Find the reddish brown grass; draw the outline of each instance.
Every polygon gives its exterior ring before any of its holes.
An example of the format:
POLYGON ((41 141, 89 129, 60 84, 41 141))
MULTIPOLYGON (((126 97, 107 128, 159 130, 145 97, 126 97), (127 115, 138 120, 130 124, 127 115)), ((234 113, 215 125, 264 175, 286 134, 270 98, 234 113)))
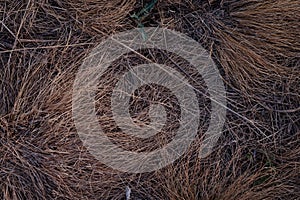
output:
MULTIPOLYGON (((84 58, 98 43, 111 34, 130 29, 138 25, 129 15, 140 10, 146 3, 142 1, 58 0, 41 0, 33 1, 5 0, 0 2, 0 199, 125 199, 125 189, 127 185, 132 189, 131 199, 296 199, 300 197, 299 179, 300 165, 300 92, 300 34, 300 3, 296 0, 259 0, 159 1, 143 22, 145 26, 160 26, 180 31, 195 39, 207 49, 218 66, 226 86, 229 111, 222 135, 212 154, 202 160, 197 157, 201 142, 201 135, 205 132, 205 115, 201 116, 204 124, 199 129, 199 136, 184 155, 174 163, 156 172, 137 174, 123 173, 110 168, 95 159, 86 149, 78 137, 72 117, 72 87, 76 73, 84 58)), ((116 61, 103 80, 107 85, 97 93, 97 108, 100 123, 115 142, 125 148, 131 148, 137 151, 150 149, 170 138, 162 136, 152 141, 137 141, 130 137, 122 135, 115 125, 111 116, 101 117, 101 113, 109 112, 109 93, 118 75, 122 74, 127 66, 146 61, 135 54, 129 54, 116 61)), ((193 86, 204 91, 201 77, 198 77, 186 62, 174 55, 154 50, 146 50, 141 53, 150 59, 172 66, 171 58, 184 67, 186 73, 197 77, 198 82, 193 86)), ((133 105, 137 113, 142 113, 143 108, 138 101, 133 105)), ((210 108, 202 98, 200 108, 206 111, 210 108)), ((168 123, 166 130, 176 129, 177 123, 168 123)), ((146 95, 143 87, 139 93, 146 95)), ((174 114, 176 120, 176 108, 174 114)))

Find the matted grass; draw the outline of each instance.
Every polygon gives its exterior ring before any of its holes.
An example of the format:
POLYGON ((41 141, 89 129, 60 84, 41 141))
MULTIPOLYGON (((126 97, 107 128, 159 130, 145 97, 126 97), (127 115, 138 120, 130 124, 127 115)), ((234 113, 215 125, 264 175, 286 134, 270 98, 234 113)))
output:
MULTIPOLYGON (((300 167, 300 61, 300 5, 298 0, 238 0, 158 1, 150 12, 137 22, 132 16, 143 8, 147 2, 143 1, 79 0, 1 0, 0 5, 0 181, 0 199, 125 199, 125 191, 127 186, 131 188, 131 199, 300 199, 299 177, 300 167), (198 137, 184 155, 174 163, 156 172, 137 174, 129 174, 114 170, 97 161, 86 149, 78 137, 72 117, 72 88, 76 73, 84 58, 95 46, 109 35, 137 27, 139 22, 146 26, 158 26, 182 32, 196 40, 209 51, 220 71, 226 86, 228 106, 227 120, 221 137, 212 154, 202 160, 197 157, 200 148, 201 138, 206 129, 205 123, 199 129, 198 137)), ((146 61, 135 54, 128 54, 113 64, 103 80, 108 87, 99 89, 96 100, 100 123, 115 142, 126 147, 138 151, 150 149, 170 138, 159 137, 152 141, 136 141, 120 132, 109 115, 103 117, 109 103, 109 94, 116 78, 128 67, 146 61)), ((185 61, 173 55, 160 51, 146 50, 141 53, 149 59, 172 66, 171 59, 185 68, 185 74, 197 77, 194 87, 204 90, 203 81, 185 61)), ((146 101, 132 101, 132 108, 141 119, 145 118, 146 101)), ((176 109, 173 109, 173 123, 167 124, 166 130, 176 129, 176 109)), ((199 107, 205 111, 210 110, 205 99, 199 98, 199 107)), ((146 88, 141 88, 139 95, 150 96, 146 88)), ((177 100, 170 98, 171 107, 177 100)), ((207 116, 205 112, 201 117, 205 120, 207 116)), ((152 89, 160 89, 153 85, 152 89)))

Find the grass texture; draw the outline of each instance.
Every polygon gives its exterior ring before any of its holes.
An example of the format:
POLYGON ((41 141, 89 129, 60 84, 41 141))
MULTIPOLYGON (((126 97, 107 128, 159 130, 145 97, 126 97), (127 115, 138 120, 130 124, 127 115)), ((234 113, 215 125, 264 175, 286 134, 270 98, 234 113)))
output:
MULTIPOLYGON (((300 5, 298 0, 159 0, 154 3, 150 1, 122 0, 0 0, 0 199, 125 199, 126 187, 131 189, 131 199, 184 199, 188 200, 205 199, 209 200, 284 199, 291 200, 300 198, 300 56, 300 5), (112 34, 138 27, 154 26, 168 28, 185 34, 197 41, 208 51, 218 67, 226 87, 228 106, 227 118, 222 135, 212 153, 208 157, 201 159, 197 158, 209 111, 209 100, 199 96, 199 106, 202 110, 203 126, 199 127, 197 139, 193 142, 188 151, 175 162, 158 171, 140 174, 123 173, 110 168, 96 160, 83 145, 77 134, 72 117, 72 88, 77 71, 83 60, 96 45, 112 34), (140 12, 149 7, 146 14, 140 12), (139 14, 138 20, 131 16, 139 14)), ((147 151, 164 144, 172 138, 171 134, 160 135, 151 140, 141 141, 125 135, 116 127, 109 111, 109 94, 118 77, 131 66, 145 62, 146 60, 131 52, 113 63, 103 80, 104 87, 99 89, 96 100, 96 107, 100 123, 107 134, 117 143, 124 148, 136 151, 147 151)), ((202 79, 188 63, 177 56, 160 50, 147 49, 138 52, 149 59, 173 67, 182 66, 186 78, 194 77, 193 87, 205 91, 202 79)), ((147 119, 147 105, 156 95, 153 89, 158 90, 158 86, 141 87, 137 94, 145 98, 132 100, 132 115, 140 119, 147 119)), ((166 132, 178 129, 176 99, 162 88, 160 95, 169 100, 170 119, 165 128, 166 132)))

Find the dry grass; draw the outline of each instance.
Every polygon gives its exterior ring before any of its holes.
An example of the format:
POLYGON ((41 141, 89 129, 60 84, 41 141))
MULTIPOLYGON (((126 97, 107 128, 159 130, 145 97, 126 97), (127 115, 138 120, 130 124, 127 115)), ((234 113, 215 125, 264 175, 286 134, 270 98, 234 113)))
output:
MULTIPOLYGON (((87 151, 78 137, 72 117, 72 86, 78 68, 89 51, 108 35, 135 27, 137 23, 129 16, 146 5, 144 1, 74 0, 61 1, 57 0, 0 0, 0 179, 0 199, 125 199, 125 189, 128 185, 132 189, 131 199, 298 199, 300 195, 300 144, 300 79, 300 26, 300 3, 296 0, 257 0, 159 1, 149 15, 143 19, 144 26, 160 26, 176 30, 186 34, 198 41, 210 52, 219 69, 226 84, 229 111, 222 135, 212 154, 203 160, 197 157, 200 148, 201 136, 205 131, 209 107, 206 100, 199 95, 199 107, 205 111, 202 116, 203 125, 199 130, 199 137, 194 142, 187 153, 174 163, 156 172, 137 174, 123 173, 109 168, 99 162, 87 151)), ((115 142, 125 148, 138 151, 149 150, 169 140, 171 135, 160 135, 152 140, 140 141, 122 134, 115 125, 109 111, 109 94, 116 79, 120 75, 131 65, 146 61, 133 53, 124 56, 112 65, 103 81, 107 85, 97 93, 97 108, 100 123, 115 142)), ((140 52, 148 58, 168 65, 176 69, 171 60, 182 66, 187 77, 195 77, 194 87, 204 91, 202 80, 186 62, 175 55, 160 51, 146 50, 140 52)), ((170 119, 165 131, 176 130, 176 100, 165 91, 160 95, 169 97, 170 119)), ((132 100, 133 115, 140 114, 140 118, 146 118, 142 113, 147 110, 148 99, 144 101, 132 100)), ((146 88, 141 88, 139 95, 146 96, 146 88)), ((147 96, 155 99, 155 93, 147 96)))

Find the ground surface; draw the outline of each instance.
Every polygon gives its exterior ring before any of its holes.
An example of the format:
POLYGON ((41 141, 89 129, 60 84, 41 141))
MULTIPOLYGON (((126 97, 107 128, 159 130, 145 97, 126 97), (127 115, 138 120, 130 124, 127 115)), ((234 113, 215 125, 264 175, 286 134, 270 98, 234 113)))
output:
MULTIPOLYGON (((125 199, 125 188, 131 187, 131 199, 300 199, 300 60, 300 5, 298 0, 162 0, 157 1, 112 0, 0 0, 0 199, 125 199), (226 87, 228 108, 226 119, 222 134, 212 153, 202 160, 197 157, 201 144, 201 137, 207 128, 206 124, 209 114, 209 101, 198 94, 199 108, 203 110, 201 117, 203 125, 199 127, 197 138, 186 153, 175 162, 162 169, 153 172, 138 174, 124 173, 110 168, 95 159, 87 150, 78 136, 72 116, 72 89, 76 73, 83 60, 93 48, 107 37, 115 33, 143 26, 163 27, 178 31, 196 40, 209 52, 219 70, 226 87)), ((102 80, 106 87, 99 87, 96 100, 96 106, 100 124, 115 143, 132 151, 148 151, 163 145, 172 138, 172 134, 161 135, 151 140, 137 140, 122 134, 121 130, 116 127, 109 110, 111 89, 116 79, 129 67, 146 61, 136 54, 127 54, 115 62, 102 80)), ((170 112, 165 132, 178 129, 178 110, 176 98, 167 90, 153 85, 142 88, 135 94, 145 98, 132 99, 131 114, 137 119, 147 121, 147 111, 150 101, 164 96, 168 101, 164 102, 170 112), (154 93, 161 88, 160 93, 154 93)), ((188 63, 177 56, 163 51, 150 49, 139 52, 145 57, 158 63, 167 64, 174 69, 180 64, 184 76, 188 79, 193 77, 193 88, 203 92, 207 91, 202 79, 188 63)))

